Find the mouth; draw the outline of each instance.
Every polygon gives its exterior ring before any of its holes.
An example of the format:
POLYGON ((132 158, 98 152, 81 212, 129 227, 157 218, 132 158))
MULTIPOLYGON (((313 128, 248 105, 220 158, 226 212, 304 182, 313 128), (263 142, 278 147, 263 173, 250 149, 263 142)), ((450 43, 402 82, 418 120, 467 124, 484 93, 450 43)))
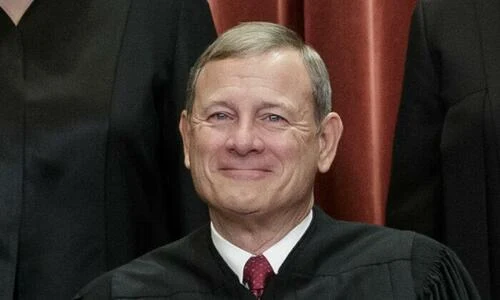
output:
POLYGON ((254 168, 222 168, 218 170, 220 171, 220 173, 225 177, 227 177, 236 180, 256 180, 263 179, 270 175, 271 174, 271 170, 266 169, 254 168))

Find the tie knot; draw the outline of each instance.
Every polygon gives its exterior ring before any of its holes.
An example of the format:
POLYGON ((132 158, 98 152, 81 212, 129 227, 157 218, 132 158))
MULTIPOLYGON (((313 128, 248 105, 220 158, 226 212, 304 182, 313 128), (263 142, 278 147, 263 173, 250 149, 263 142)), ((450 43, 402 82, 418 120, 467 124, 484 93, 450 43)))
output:
POLYGON ((244 267, 243 277, 244 283, 248 284, 249 287, 253 294, 258 298, 262 295, 265 285, 267 282, 274 274, 273 270, 267 259, 262 255, 250 257, 246 263, 244 267))

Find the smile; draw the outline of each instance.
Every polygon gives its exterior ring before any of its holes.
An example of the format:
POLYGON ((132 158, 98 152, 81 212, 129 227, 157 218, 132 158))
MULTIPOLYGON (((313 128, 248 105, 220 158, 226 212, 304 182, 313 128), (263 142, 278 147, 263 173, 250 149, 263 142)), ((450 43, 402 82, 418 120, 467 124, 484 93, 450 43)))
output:
POLYGON ((226 177, 237 180, 257 180, 262 179, 270 175, 272 171, 265 169, 251 169, 229 168, 222 168, 221 170, 220 168, 220 173, 225 177, 226 177))

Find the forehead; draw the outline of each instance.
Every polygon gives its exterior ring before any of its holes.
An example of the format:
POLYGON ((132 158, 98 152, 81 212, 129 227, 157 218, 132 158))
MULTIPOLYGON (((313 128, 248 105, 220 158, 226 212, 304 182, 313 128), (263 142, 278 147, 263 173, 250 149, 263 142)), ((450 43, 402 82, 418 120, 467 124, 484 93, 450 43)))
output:
POLYGON ((266 93, 271 97, 276 93, 291 99, 298 98, 309 101, 312 97, 312 90, 309 75, 301 57, 295 50, 285 49, 281 49, 254 56, 239 58, 231 58, 220 60, 212 61, 206 64, 200 73, 196 88, 196 95, 205 100, 221 93, 242 92, 242 91, 266 95, 266 93))

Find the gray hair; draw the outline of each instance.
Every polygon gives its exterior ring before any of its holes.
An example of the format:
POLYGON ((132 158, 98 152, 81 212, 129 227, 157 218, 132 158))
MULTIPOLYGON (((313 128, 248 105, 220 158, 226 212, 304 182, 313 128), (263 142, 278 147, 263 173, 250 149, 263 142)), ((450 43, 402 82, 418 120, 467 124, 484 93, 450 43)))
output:
POLYGON ((197 60, 191 71, 188 82, 186 108, 188 115, 191 115, 195 96, 195 90, 198 78, 201 71, 208 62, 232 58, 242 58, 261 55, 273 50, 282 49, 292 49, 297 51, 301 56, 310 78, 312 87, 312 94, 315 105, 315 119, 319 125, 323 119, 331 110, 331 89, 328 72, 325 64, 318 53, 311 47, 305 44, 303 40, 293 31, 283 26, 276 24, 264 22, 246 22, 238 25, 225 32, 212 43, 197 60))

